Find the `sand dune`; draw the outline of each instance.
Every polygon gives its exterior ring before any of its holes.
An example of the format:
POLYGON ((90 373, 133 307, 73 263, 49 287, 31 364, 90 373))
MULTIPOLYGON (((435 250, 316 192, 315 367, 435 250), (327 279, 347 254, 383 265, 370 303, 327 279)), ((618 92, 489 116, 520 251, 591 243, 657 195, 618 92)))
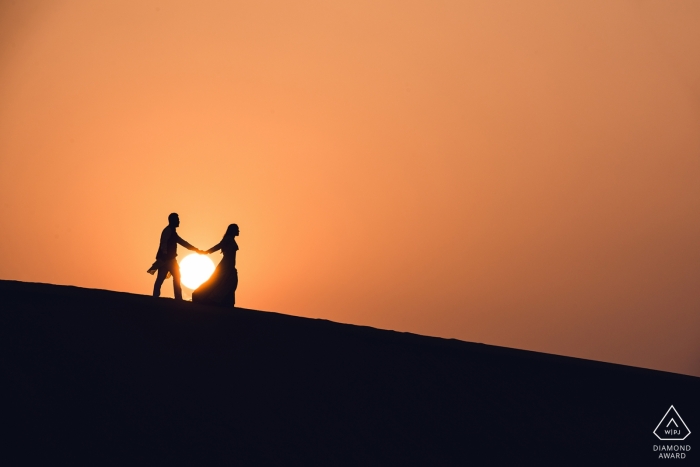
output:
MULTIPOLYGON (((652 445, 660 443, 651 432, 672 403, 692 430, 700 430, 700 378, 478 344, 434 338, 244 309, 226 310, 130 294, 53 285, 0 281, 0 366, 3 391, 1 415, 6 432, 2 458, 53 466, 58 460, 91 465, 349 465, 522 465, 529 460, 544 465, 641 465, 658 460, 652 445)), ((692 449, 685 463, 692 463, 692 449)), ((693 434, 684 443, 692 445, 693 434)))

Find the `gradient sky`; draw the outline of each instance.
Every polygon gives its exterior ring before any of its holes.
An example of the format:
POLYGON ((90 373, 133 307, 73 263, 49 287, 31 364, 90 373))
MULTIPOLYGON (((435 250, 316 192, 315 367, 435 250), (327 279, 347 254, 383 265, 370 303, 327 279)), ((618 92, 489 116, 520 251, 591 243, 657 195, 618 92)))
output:
MULTIPOLYGON (((0 278, 73 285, 149 294, 154 278, 147 274, 170 211, 181 214, 180 235, 199 248, 217 244, 229 222, 241 225, 238 306, 700 375, 700 1, 674 1, 324 0, 72 1, 0 0, 0 278)), ((172 297, 171 282, 163 290, 172 297)))

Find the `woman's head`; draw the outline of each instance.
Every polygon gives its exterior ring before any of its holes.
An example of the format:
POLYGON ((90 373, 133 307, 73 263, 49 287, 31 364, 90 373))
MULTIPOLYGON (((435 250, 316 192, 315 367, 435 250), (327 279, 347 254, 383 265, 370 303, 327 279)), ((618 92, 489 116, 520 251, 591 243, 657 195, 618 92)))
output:
POLYGON ((237 224, 230 224, 227 229, 225 233, 224 238, 229 237, 233 237, 238 236, 240 232, 237 224))

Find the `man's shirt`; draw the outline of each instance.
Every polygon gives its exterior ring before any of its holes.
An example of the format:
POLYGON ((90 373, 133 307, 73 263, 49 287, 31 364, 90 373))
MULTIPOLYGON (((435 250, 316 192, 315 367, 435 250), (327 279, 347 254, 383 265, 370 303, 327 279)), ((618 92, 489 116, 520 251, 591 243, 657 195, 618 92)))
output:
POLYGON ((189 249, 194 249, 194 247, 179 236, 176 231, 176 228, 168 226, 163 229, 160 240, 160 243, 156 257, 157 260, 171 260, 176 258, 177 254, 177 243, 189 249))

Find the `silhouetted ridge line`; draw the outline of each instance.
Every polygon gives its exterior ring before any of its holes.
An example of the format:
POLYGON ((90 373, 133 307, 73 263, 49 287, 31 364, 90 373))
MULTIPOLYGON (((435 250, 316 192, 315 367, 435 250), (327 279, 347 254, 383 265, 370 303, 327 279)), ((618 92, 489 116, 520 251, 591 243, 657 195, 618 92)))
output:
POLYGON ((652 431, 672 403, 692 429, 700 422, 700 378, 605 363, 252 310, 220 308, 118 292, 0 280, 3 304, 0 314, 0 370, 6 390, 1 414, 11 434, 2 451, 27 463, 66 460, 97 464, 298 465, 521 465, 526 461, 552 465, 643 465, 655 460, 651 448, 655 440, 652 431))

